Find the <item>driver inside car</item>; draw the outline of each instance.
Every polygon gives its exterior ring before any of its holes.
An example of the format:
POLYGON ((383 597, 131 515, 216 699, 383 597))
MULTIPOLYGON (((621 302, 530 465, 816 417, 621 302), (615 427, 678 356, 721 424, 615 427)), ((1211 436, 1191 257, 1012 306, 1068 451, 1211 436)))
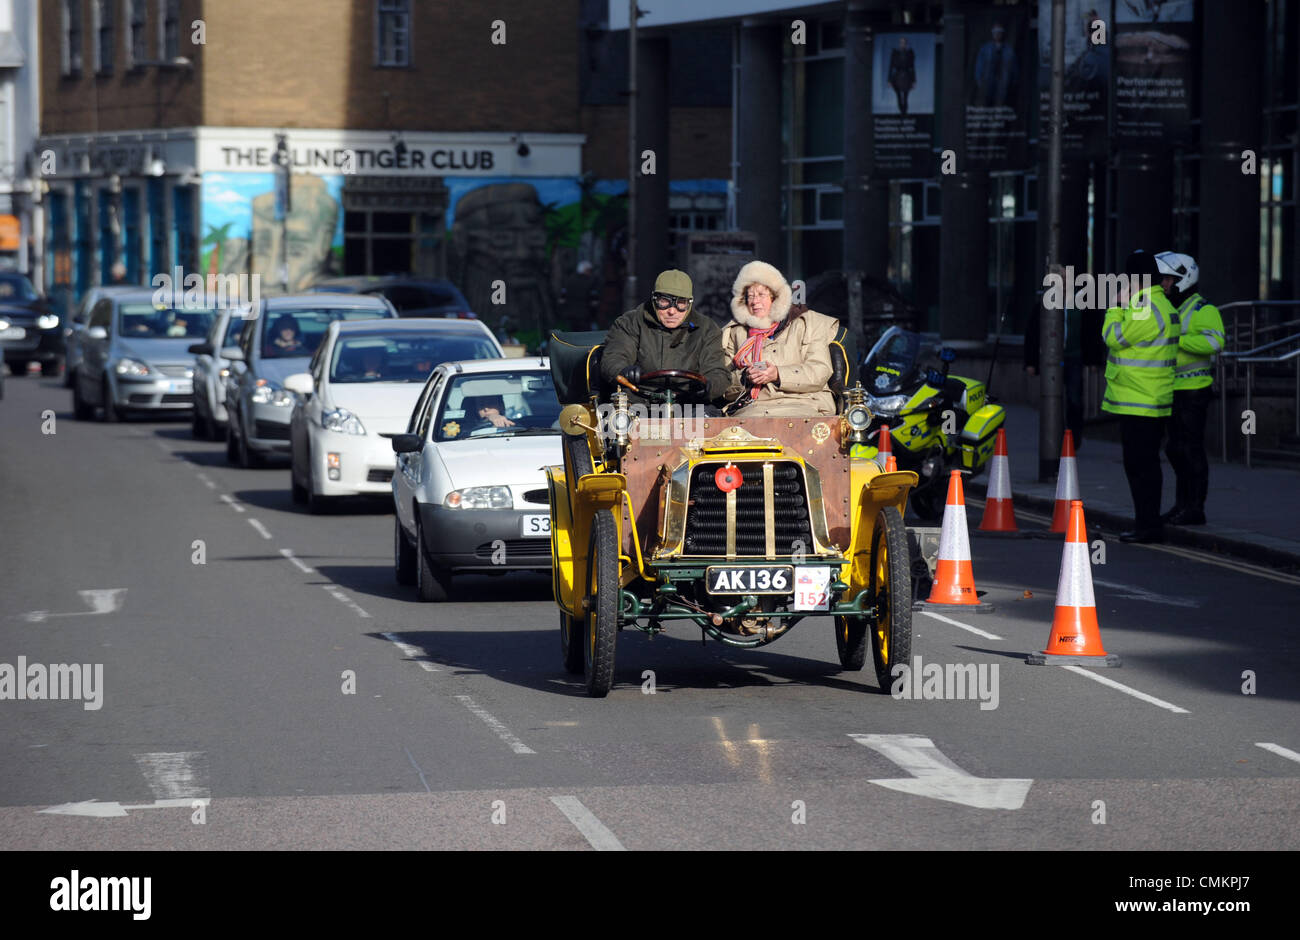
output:
POLYGON ((467 422, 476 422, 474 430, 484 429, 490 426, 497 429, 515 426, 515 422, 506 416, 504 403, 502 395, 482 395, 467 397, 464 403, 465 414, 467 422))
MULTIPOLYGON (((707 386, 702 395, 681 394, 686 385, 679 380, 672 385, 682 404, 707 405, 723 396, 730 381, 728 366, 723 354, 720 328, 708 316, 693 316, 693 287, 690 277, 681 270, 666 270, 657 277, 652 294, 646 302, 622 314, 609 329, 601 360, 601 376, 612 391, 620 376, 637 386, 646 375, 663 370, 676 370, 696 373, 704 377, 707 386)), ((649 399, 628 389, 629 400, 634 404, 650 404, 649 399)))

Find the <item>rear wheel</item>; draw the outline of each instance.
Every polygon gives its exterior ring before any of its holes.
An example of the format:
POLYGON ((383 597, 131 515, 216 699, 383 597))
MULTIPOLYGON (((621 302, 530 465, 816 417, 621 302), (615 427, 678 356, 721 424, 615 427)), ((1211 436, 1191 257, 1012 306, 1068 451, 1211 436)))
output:
POLYGON ((73 405, 74 417, 80 421, 88 421, 92 419, 94 415, 94 410, 92 406, 84 400, 81 393, 79 380, 73 382, 72 387, 73 405))
POLYGON ((407 539, 404 532, 399 518, 394 517, 394 567, 396 580, 399 585, 408 586, 415 584, 417 579, 416 560, 415 551, 407 539))
POLYGON ((875 625, 871 632, 873 659, 878 683, 882 692, 888 692, 891 685, 891 671, 896 663, 905 663, 911 658, 911 599, 910 557, 905 526, 897 508, 890 506, 881 510, 876 522, 871 559, 871 591, 876 611, 875 625))
POLYGON ((442 602, 447 600, 450 592, 451 574, 448 570, 435 564, 429 559, 422 531, 422 526, 417 513, 416 526, 416 544, 415 549, 418 561, 416 575, 417 592, 421 600, 429 602, 442 602))
POLYGON ((868 625, 865 618, 858 616, 835 616, 835 627, 837 650, 842 668, 847 671, 858 671, 862 669, 866 661, 868 625))
POLYGON ((594 513, 587 557, 587 602, 584 651, 584 672, 588 694, 593 697, 605 697, 612 685, 614 672, 617 625, 621 589, 619 549, 616 520, 612 510, 601 510, 594 513))
POLYGON ((939 481, 941 477, 937 476, 925 485, 912 490, 908 500, 908 506, 921 521, 932 522, 938 520, 942 515, 946 501, 946 487, 939 481))

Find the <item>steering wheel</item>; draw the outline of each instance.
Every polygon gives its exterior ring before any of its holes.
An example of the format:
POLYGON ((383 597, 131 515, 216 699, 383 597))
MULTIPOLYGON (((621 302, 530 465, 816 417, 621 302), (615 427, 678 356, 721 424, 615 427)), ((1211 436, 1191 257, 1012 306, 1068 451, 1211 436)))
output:
POLYGON ((707 379, 701 374, 683 370, 658 370, 642 376, 637 388, 642 395, 666 403, 682 397, 694 401, 707 401, 708 385, 707 379))

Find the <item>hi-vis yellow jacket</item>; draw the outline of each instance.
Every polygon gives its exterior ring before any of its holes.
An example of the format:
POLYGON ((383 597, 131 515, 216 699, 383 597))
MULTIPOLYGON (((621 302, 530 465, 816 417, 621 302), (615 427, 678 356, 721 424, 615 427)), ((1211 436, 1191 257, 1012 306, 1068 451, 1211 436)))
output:
POLYGON ((1197 293, 1187 298, 1178 309, 1180 330, 1174 380, 1174 391, 1191 390, 1209 386, 1213 383, 1213 363, 1215 355, 1223 350, 1225 339, 1224 326, 1219 310, 1197 293))
POLYGON ((1158 284, 1135 293, 1126 307, 1109 307, 1104 321, 1102 333, 1109 350, 1106 371, 1106 388, 1101 407, 1110 413, 1157 417, 1165 417, 1171 413, 1174 369, 1179 338, 1177 313, 1158 284))

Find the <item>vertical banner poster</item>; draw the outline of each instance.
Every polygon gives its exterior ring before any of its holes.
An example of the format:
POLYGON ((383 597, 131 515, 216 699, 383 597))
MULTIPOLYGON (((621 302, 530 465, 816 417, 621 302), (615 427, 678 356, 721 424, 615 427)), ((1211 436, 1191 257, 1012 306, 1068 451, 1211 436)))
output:
POLYGON ((1114 29, 1115 61, 1114 105, 1115 135, 1120 141, 1171 144, 1188 138, 1192 116, 1192 92, 1195 79, 1193 55, 1197 32, 1194 0, 1116 0, 1114 29))
POLYGON ((1020 169, 1028 164, 1027 129, 1032 82, 1027 6, 1019 6, 968 13, 966 17, 966 67, 965 144, 967 165, 990 169, 1020 169))
MULTIPOLYGON (((1065 52, 1063 153, 1067 156, 1103 159, 1107 151, 1107 114, 1111 61, 1111 41, 1110 0, 1065 0, 1065 52)), ((1040 142, 1045 149, 1048 139, 1051 81, 1052 0, 1039 0, 1038 27, 1040 122, 1040 142)))
POLYGON ((935 105, 936 34, 932 32, 910 31, 882 31, 875 34, 873 42, 872 85, 872 110, 874 175, 881 178, 910 177, 928 177, 934 174, 933 160, 935 105))

